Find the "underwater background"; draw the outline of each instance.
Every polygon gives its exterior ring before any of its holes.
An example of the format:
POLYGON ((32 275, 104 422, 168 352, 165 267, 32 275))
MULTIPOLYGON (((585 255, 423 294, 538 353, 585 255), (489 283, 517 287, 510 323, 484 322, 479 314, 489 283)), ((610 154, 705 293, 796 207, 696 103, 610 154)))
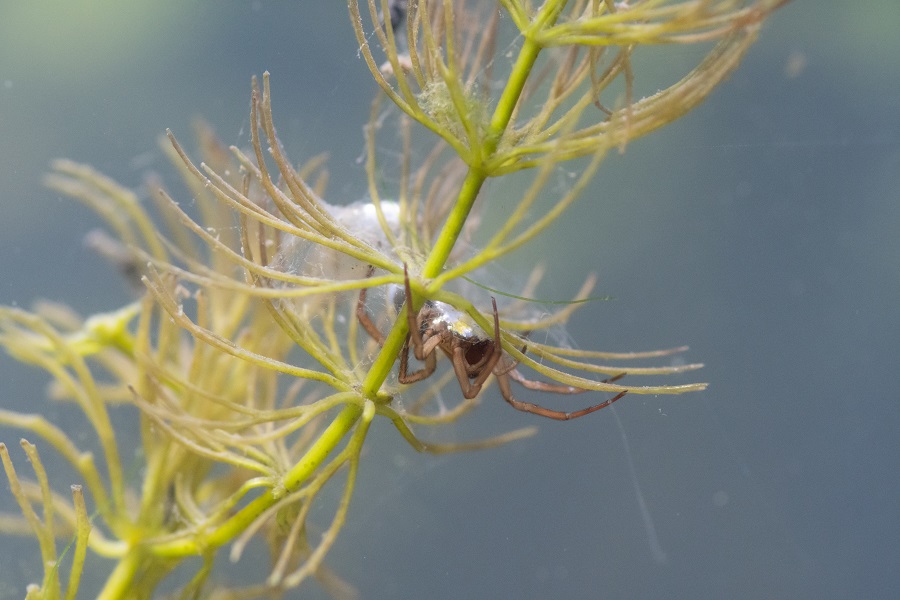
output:
MULTIPOLYGON (((600 275, 596 293, 615 297, 580 308, 566 328, 573 345, 616 352, 691 345, 684 360, 708 365, 683 380, 711 382, 707 392, 668 397, 631 396, 596 415, 568 423, 547 422, 512 410, 492 387, 476 411, 445 430, 446 440, 468 440, 536 423, 539 435, 492 451, 436 457, 416 454, 387 422, 374 422, 347 524, 326 563, 370 598, 884 598, 900 596, 900 250, 900 6, 892 0, 795 2, 775 14, 740 69, 690 116, 607 157, 592 187, 552 229, 497 269, 514 290, 535 262, 545 261, 549 273, 537 296, 554 300, 571 297, 591 270, 600 275)), ((298 161, 327 150, 332 177, 327 201, 348 203, 365 195, 362 131, 376 87, 359 55, 343 2, 195 3, 133 0, 127 3, 0 3, 0 303, 27 307, 40 298, 66 302, 84 314, 115 309, 132 299, 116 272, 83 244, 84 235, 100 221, 85 208, 40 185, 52 159, 63 157, 90 164, 125 185, 139 187, 150 172, 175 181, 156 140, 168 126, 191 149, 191 119, 202 116, 227 144, 248 144, 250 76, 271 71, 276 125, 289 156, 298 161)), ((40 579, 39 556, 33 540, 0 537, 0 600, 22 597, 25 583, 40 579)), ((1 356, 0 406, 66 414, 44 399, 46 377, 1 356)), ((684 72, 698 51, 666 46, 637 68, 639 81, 684 72)), ((90 558, 82 596, 95 592, 107 566, 90 558)), ((517 391, 518 396, 561 408, 584 400, 517 391)), ((237 582, 260 568, 247 559, 219 575, 237 582)), ((481 199, 502 211, 503 185, 493 184, 481 199)), ((325 597, 314 583, 308 583, 288 597, 325 597)), ((0 510, 16 511, 4 484, 0 489, 0 510)), ((0 428, 0 439, 12 446, 21 433, 0 428)), ((56 483, 72 483, 62 470, 56 483)))

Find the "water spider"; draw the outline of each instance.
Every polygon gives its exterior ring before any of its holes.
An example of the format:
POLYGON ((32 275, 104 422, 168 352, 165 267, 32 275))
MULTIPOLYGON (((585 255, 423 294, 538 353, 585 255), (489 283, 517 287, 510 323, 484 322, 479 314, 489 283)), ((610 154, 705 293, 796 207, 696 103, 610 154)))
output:
MULTIPOLYGON (((557 420, 570 420, 592 413, 608 406, 625 395, 625 390, 598 404, 572 412, 553 410, 533 403, 517 400, 513 395, 509 380, 513 379, 527 389, 563 394, 579 394, 589 390, 560 384, 554 384, 526 379, 518 370, 515 362, 505 365, 500 363, 503 354, 498 313, 495 299, 491 297, 494 323, 493 336, 489 336, 464 313, 445 303, 428 300, 416 314, 412 308, 412 294, 408 272, 404 264, 406 311, 409 329, 401 354, 398 379, 404 385, 427 379, 436 369, 436 349, 440 349, 450 359, 464 398, 471 399, 478 395, 487 379, 494 374, 503 399, 517 410, 557 420), (425 363, 418 371, 409 372, 410 345, 417 360, 425 363)), ((385 338, 369 316, 366 307, 366 289, 361 289, 357 305, 357 316, 361 325, 379 344, 383 344, 385 338)), ((623 377, 623 373, 603 381, 605 383, 615 381, 623 377)))

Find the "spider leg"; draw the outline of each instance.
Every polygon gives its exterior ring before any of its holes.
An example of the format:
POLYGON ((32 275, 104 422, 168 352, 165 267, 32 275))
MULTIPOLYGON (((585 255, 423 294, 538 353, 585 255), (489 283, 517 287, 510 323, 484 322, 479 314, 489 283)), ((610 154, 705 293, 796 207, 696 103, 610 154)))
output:
MULTIPOLYGON (((519 363, 519 359, 513 359, 509 364, 505 364, 501 367, 495 367, 494 374, 498 376, 501 375, 506 374, 516 369, 519 363)), ((527 343, 524 343, 520 351, 524 355, 527 350, 527 343)))
POLYGON ((423 368, 412 373, 408 373, 410 335, 408 334, 400 355, 400 362, 398 376, 398 381, 403 384, 411 384, 428 378, 434 371, 436 367, 436 356, 433 351, 426 354, 424 360, 425 364, 423 368))
POLYGON ((427 355, 424 350, 424 344, 413 306, 413 298, 408 273, 407 265, 404 262, 404 284, 405 288, 408 325, 410 339, 412 342, 414 353, 417 359, 421 361, 425 360, 427 355))
MULTIPOLYGON (((497 376, 498 386, 505 401, 518 410, 534 414, 556 420, 571 420, 592 413, 608 406, 626 395, 627 391, 623 391, 611 398, 601 403, 581 410, 570 412, 559 411, 550 409, 531 403, 517 400, 513 397, 511 388, 509 384, 509 373, 504 373, 497 376)), ((577 391, 567 393, 579 393, 585 390, 568 386, 563 386, 577 391)))
POLYGON ((360 324, 366 331, 379 345, 383 345, 385 337, 372 320, 367 311, 366 304, 367 288, 361 288, 359 295, 356 310, 356 315, 360 324))
MULTIPOLYGON (((580 394, 590 390, 562 384, 553 384, 545 382, 527 379, 514 366, 503 373, 496 373, 497 375, 506 374, 511 378, 527 389, 562 394, 580 394)), ((602 383, 610 383, 619 380, 627 374, 623 372, 612 377, 602 380, 602 383)))
POLYGON ((502 342, 501 338, 498 312, 495 298, 492 296, 492 303, 494 323, 494 336, 493 345, 491 351, 491 357, 487 360, 483 370, 480 375, 476 378, 479 388, 493 372, 499 361, 502 355, 502 342))
POLYGON ((441 338, 434 336, 424 343, 416 316, 413 311, 412 296, 407 267, 404 262, 405 287, 407 314, 409 332, 400 355, 400 363, 398 377, 399 382, 403 384, 410 384, 427 378, 433 373, 436 367, 436 357, 434 350, 441 338), (417 360, 424 361, 424 367, 412 373, 408 373, 410 342, 417 360))
POLYGON ((494 337, 492 346, 482 368, 474 379, 470 379, 464 349, 459 343, 454 345, 451 359, 458 380, 465 399, 471 399, 478 395, 487 379, 493 372, 502 355, 502 349, 499 324, 499 318, 495 300, 492 296, 494 323, 494 337))
MULTIPOLYGON (((385 337, 372 320, 368 313, 366 306, 367 288, 361 288, 359 294, 356 309, 356 315, 360 324, 366 331, 379 345, 383 345, 385 337)), ((369 265, 366 276, 367 279, 375 273, 375 266, 369 265)))

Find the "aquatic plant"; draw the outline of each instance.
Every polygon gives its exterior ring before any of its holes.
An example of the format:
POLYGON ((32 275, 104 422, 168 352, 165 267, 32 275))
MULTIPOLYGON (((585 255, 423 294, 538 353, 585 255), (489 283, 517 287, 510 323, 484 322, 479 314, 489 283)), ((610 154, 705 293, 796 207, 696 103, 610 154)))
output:
POLYGON ((105 219, 113 234, 94 234, 93 241, 144 292, 136 302, 117 311, 81 319, 63 307, 45 304, 32 311, 0 307, 0 343, 16 360, 45 369, 53 379, 52 398, 76 405, 96 437, 96 453, 82 449, 73 441, 82 435, 41 415, 0 410, 0 423, 38 437, 39 444, 21 441, 35 480, 18 473, 4 444, 0 456, 22 517, 3 516, 0 531, 33 535, 39 543, 45 578, 28 589, 27 598, 75 598, 87 551, 116 561, 99 598, 149 598, 170 573, 190 556, 201 559, 181 597, 273 597, 313 575, 337 597, 353 591, 322 563, 344 524, 369 426, 376 417, 387 419, 416 450, 438 453, 493 447, 535 432, 531 427, 472 442, 433 444, 420 432, 456 420, 474 408, 481 385, 496 377, 502 397, 521 410, 564 420, 594 411, 626 394, 675 394, 703 389, 704 385, 637 385, 635 379, 686 372, 701 365, 634 367, 628 361, 665 357, 685 348, 629 353, 579 351, 531 341, 528 333, 561 324, 590 292, 592 279, 553 315, 530 316, 526 303, 541 273, 497 304, 464 280, 538 236, 574 202, 608 153, 691 111, 738 65, 766 17, 786 0, 613 1, 609 0, 427 1, 348 1, 361 55, 382 91, 374 103, 366 137, 369 202, 341 208, 326 202, 327 169, 317 158, 298 169, 283 152, 276 132, 268 74, 252 86, 250 149, 224 148, 206 126, 197 127, 201 161, 194 161, 170 132, 166 149, 191 195, 188 207, 160 184, 154 186, 156 217, 129 191, 85 165, 58 160, 46 184, 86 203, 105 219), (695 68, 653 95, 636 97, 637 51, 672 44, 707 44, 711 47, 695 68), (464 243, 477 231, 485 181, 524 172, 531 178, 526 190, 477 250, 464 243), (209 584, 214 560, 224 548, 238 561, 255 538, 266 541, 272 566, 256 586, 238 589, 209 584), (601 392, 605 399, 586 410, 565 413, 514 400, 509 381, 552 393, 601 392), (140 474, 122 458, 127 444, 111 412, 116 405, 134 406, 140 421, 140 474), (37 447, 58 452, 80 478, 70 501, 50 484, 37 447), (327 484, 344 486, 323 533, 308 520, 327 484), (577 161, 579 176, 560 194, 553 175, 567 161, 577 161), (394 155, 375 142, 387 127, 400 146, 394 155), (447 408, 433 399, 447 383, 459 402, 447 408), (440 376, 430 377, 440 349, 451 359, 440 376), (73 557, 64 585, 61 558, 73 557), (423 131, 430 132, 433 146, 423 151, 423 131), (59 540, 72 540, 60 555, 59 540))

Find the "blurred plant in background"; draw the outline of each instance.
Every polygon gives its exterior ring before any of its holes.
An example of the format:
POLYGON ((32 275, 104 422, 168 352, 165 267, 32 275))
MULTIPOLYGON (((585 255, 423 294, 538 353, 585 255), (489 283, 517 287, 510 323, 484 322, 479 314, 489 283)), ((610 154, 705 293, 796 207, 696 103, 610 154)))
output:
POLYGON ((535 432, 529 427, 484 440, 447 445, 428 442, 415 431, 456 420, 474 407, 482 383, 495 374, 503 397, 518 409, 566 419, 598 409, 627 393, 680 393, 702 389, 705 385, 630 385, 635 376, 668 375, 700 367, 625 367, 615 361, 664 357, 684 348, 638 353, 587 352, 532 342, 527 334, 562 323, 590 292, 592 279, 556 314, 532 317, 523 306, 541 274, 538 270, 499 312, 462 279, 522 246, 544 230, 577 198, 607 152, 675 120, 696 106, 737 66, 767 16, 786 0, 581 1, 426 1, 348 1, 361 53, 383 93, 374 101, 367 133, 368 202, 342 207, 325 202, 328 172, 319 158, 297 169, 282 151, 274 125, 268 76, 252 87, 250 150, 222 147, 207 126, 197 126, 201 162, 194 162, 170 133, 166 150, 190 191, 190 202, 181 203, 155 181, 156 217, 131 192, 84 165, 58 160, 46 183, 86 203, 105 219, 113 234, 94 233, 91 239, 143 291, 140 300, 120 310, 81 319, 62 306, 43 304, 33 312, 0 307, 0 342, 15 359, 45 369, 53 378, 51 398, 76 405, 95 434, 99 457, 76 446, 83 433, 41 416, 0 410, 0 424, 25 430, 59 453, 81 478, 71 501, 51 485, 35 444, 21 442, 36 479, 18 475, 5 445, 0 445, 0 456, 22 516, 3 515, 0 530, 37 538, 45 571, 44 581, 29 588, 28 598, 75 598, 87 551, 116 560, 100 598, 147 598, 186 557, 202 558, 180 597, 193 597, 210 588, 220 598, 273 596, 313 575, 335 596, 350 597, 354 590, 322 565, 346 518, 367 432, 375 416, 386 417, 415 449, 436 453, 492 447, 535 432), (642 46, 699 43, 712 46, 696 68, 654 95, 635 98, 633 56, 642 46), (528 170, 531 184, 477 250, 466 244, 480 224, 477 200, 485 181, 528 170), (225 545, 237 561, 257 537, 266 541, 272 567, 255 586, 235 589, 208 584, 215 558, 225 545), (564 413, 513 400, 508 378, 538 390, 567 393, 598 391, 612 396, 588 410, 564 413), (136 483, 121 457, 137 443, 118 431, 110 410, 120 404, 138 408, 142 467, 136 483), (341 489, 325 530, 308 518, 328 485, 341 489), (549 184, 561 163, 581 158, 579 177, 562 193, 549 184), (451 359, 440 376, 428 377, 438 348, 451 359), (400 147, 390 153, 375 140, 387 127, 400 147), (434 400, 446 384, 459 402, 449 408, 434 400), (437 145, 421 150, 422 129, 437 135, 437 145), (410 373, 411 354, 425 362, 425 370, 410 373), (61 577, 63 555, 72 557, 68 579, 61 577), (533 370, 538 383, 521 376, 519 366, 533 370), (60 554, 59 540, 73 540, 60 554))

